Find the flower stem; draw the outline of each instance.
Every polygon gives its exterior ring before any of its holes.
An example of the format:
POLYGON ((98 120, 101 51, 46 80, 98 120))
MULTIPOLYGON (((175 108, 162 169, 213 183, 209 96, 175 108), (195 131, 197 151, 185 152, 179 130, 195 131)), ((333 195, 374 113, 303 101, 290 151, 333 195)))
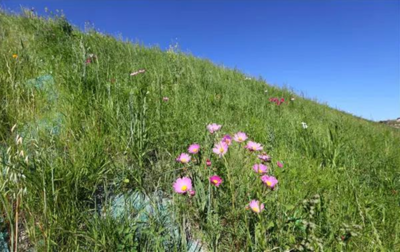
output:
MULTIPOLYGON (((211 187, 211 183, 209 183, 209 187, 208 189, 209 193, 208 197, 209 195, 208 202, 208 209, 207 213, 208 217, 210 216, 211 208, 212 195, 210 194, 212 194, 211 189, 212 189, 211 187)), ((209 171, 209 175, 208 177, 212 176, 210 174, 210 169, 209 171)), ((209 217, 208 219, 210 219, 209 217)))
POLYGON ((229 178, 230 189, 232 197, 232 207, 235 211, 235 200, 233 187, 233 183, 232 179, 230 175, 230 170, 228 166, 228 163, 225 157, 224 158, 225 167, 227 171, 228 180, 229 178))

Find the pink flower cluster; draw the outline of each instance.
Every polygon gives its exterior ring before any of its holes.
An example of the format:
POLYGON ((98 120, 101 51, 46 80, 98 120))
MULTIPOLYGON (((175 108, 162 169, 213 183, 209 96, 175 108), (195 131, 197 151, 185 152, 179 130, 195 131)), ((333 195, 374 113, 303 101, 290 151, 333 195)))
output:
MULTIPOLYGON (((182 163, 182 164, 186 164, 190 162, 191 158, 191 156, 189 154, 185 153, 181 153, 176 159, 176 161, 182 163)), ((200 149, 200 145, 196 143, 192 144, 188 147, 188 152, 191 154, 195 154, 199 153, 200 149)))
MULTIPOLYGON (((268 172, 269 168, 267 164, 265 163, 269 163, 271 161, 271 157, 265 153, 261 154, 263 155, 258 155, 258 157, 261 161, 263 163, 253 165, 253 169, 257 174, 264 175, 260 177, 261 181, 268 187, 272 189, 274 189, 275 185, 279 182, 278 181, 275 177, 266 175, 268 172)), ((283 164, 281 162, 277 161, 277 166, 281 168, 283 167, 283 164)))
POLYGON ((281 105, 281 103, 285 102, 285 99, 284 98, 280 98, 274 97, 275 98, 270 98, 270 102, 273 102, 277 104, 275 105, 279 105, 277 106, 281 105))
MULTIPOLYGON (((263 184, 264 184, 271 189, 274 189, 278 181, 275 177, 267 175, 269 169, 268 165, 262 163, 260 164, 254 164, 253 167, 254 172, 260 175, 262 175, 260 178, 263 184)), ((248 208, 249 208, 254 212, 258 214, 262 212, 264 208, 264 204, 259 204, 261 203, 257 200, 253 200, 249 203, 248 208)), ((258 158, 263 162, 270 162, 270 159, 271 160, 269 156, 265 154, 261 154, 263 155, 258 155, 258 158)))
MULTIPOLYGON (((212 150, 214 154, 218 155, 219 158, 223 157, 228 151, 233 142, 234 141, 240 144, 246 141, 248 142, 243 146, 252 153, 256 153, 263 150, 263 146, 259 143, 248 141, 248 136, 243 132, 238 132, 232 136, 227 134, 222 137, 219 142, 215 143, 212 150)), ((268 154, 264 152, 256 156, 261 162, 253 165, 253 169, 256 174, 260 175, 260 179, 263 184, 272 190, 276 188, 278 181, 274 176, 269 175, 271 158, 268 154)), ((195 193, 193 189, 191 178, 187 177, 182 178, 179 178, 174 182, 173 187, 174 191, 179 194, 187 194, 194 197, 195 193)), ((253 198, 247 206, 247 208, 258 214, 264 210, 264 204, 253 198)), ((217 175, 213 175, 208 178, 210 184, 211 184, 218 188, 223 183, 223 179, 217 175)), ((190 155, 186 153, 181 153, 175 160, 185 165, 189 163, 191 159, 190 155)), ((199 144, 193 143, 188 148, 188 153, 195 155, 199 153, 201 148, 199 144)), ((221 129, 222 125, 221 125, 215 123, 207 125, 207 129, 212 135, 221 129)), ((206 168, 212 166, 211 159, 206 159, 206 168)), ((281 168, 283 167, 283 162, 277 161, 276 165, 281 168)))
MULTIPOLYGON (((229 147, 232 143, 232 137, 229 135, 225 135, 220 142, 219 142, 214 145, 213 152, 216 154, 220 157, 224 156, 227 152, 229 147)), ((247 149, 252 152, 255 151, 259 151, 263 149, 262 145, 258 143, 252 141, 248 141, 246 146, 244 147, 247 149)), ((240 143, 245 142, 248 138, 245 132, 239 132, 234 135, 233 140, 236 142, 240 143)), ((221 128, 221 125, 213 124, 211 124, 207 126, 207 128, 212 134, 221 128)))
MULTIPOLYGON (((190 196, 194 196, 196 191, 192 190, 192 184, 191 179, 187 177, 182 177, 184 178, 178 178, 173 185, 173 188, 175 192, 180 194, 184 194, 188 193, 190 196)), ((181 153, 176 159, 176 161, 183 164, 187 164, 191 161, 191 156, 189 154, 185 153, 181 153)), ((191 154, 195 154, 199 153, 200 149, 200 145, 196 143, 192 144, 188 147, 188 152, 191 154)))

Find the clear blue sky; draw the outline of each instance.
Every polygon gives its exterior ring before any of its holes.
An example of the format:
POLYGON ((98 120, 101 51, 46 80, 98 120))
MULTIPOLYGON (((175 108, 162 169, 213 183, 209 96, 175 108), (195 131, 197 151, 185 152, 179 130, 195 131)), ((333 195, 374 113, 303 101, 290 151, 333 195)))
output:
POLYGON ((257 1, 121 1, 96 1, 72 0, 34 1, 0 0, 1 5, 13 10, 18 10, 19 6, 33 7, 42 15, 46 6, 51 10, 62 9, 68 18, 74 25, 83 28, 85 22, 90 21, 98 29, 103 32, 139 41, 146 45, 157 45, 164 49, 177 42, 182 50, 229 67, 235 67, 252 76, 261 76, 271 84, 293 88, 298 94, 303 93, 310 98, 315 98, 331 106, 368 119, 378 120, 400 117, 400 0, 371 0, 359 1, 355 0, 297 1, 293 0, 257 1))

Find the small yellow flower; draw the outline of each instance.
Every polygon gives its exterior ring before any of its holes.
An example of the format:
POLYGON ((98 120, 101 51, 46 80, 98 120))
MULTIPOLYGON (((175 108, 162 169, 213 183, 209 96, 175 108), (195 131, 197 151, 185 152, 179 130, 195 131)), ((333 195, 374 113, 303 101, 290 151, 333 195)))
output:
POLYGON ((12 56, 14 59, 18 58, 18 55, 17 54, 13 54, 12 56))

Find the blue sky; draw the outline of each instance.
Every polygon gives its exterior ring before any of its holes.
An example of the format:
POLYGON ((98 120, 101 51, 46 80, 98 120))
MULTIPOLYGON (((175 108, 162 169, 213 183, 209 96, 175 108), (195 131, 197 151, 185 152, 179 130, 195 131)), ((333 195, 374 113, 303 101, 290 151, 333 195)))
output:
POLYGON ((256 77, 261 76, 270 84, 290 87, 298 93, 344 111, 369 119, 378 120, 400 117, 400 1, 371 0, 359 1, 355 0, 297 1, 293 0, 259 1, 166 1, 140 1, 72 0, 34 1, 0 0, 2 6, 17 11, 20 5, 33 8, 42 15, 46 6, 51 10, 62 9, 71 23, 83 29, 85 22, 91 22, 100 31, 114 35, 119 35, 150 46, 157 45, 166 50, 171 44, 179 43, 181 50, 229 67, 236 67, 245 73, 256 77))

